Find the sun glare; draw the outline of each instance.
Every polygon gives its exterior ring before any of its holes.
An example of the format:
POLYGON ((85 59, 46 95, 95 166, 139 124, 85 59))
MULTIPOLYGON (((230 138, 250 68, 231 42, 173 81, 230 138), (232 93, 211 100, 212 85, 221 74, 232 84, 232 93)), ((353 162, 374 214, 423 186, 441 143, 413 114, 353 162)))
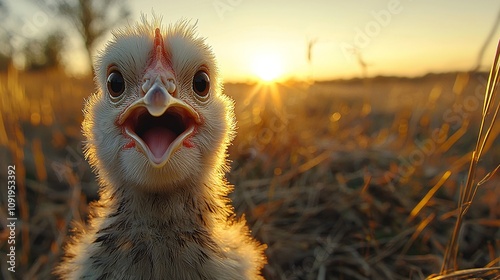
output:
POLYGON ((254 74, 261 80, 265 82, 274 82, 283 75, 283 63, 279 56, 275 54, 259 54, 253 59, 252 64, 252 69, 254 74))

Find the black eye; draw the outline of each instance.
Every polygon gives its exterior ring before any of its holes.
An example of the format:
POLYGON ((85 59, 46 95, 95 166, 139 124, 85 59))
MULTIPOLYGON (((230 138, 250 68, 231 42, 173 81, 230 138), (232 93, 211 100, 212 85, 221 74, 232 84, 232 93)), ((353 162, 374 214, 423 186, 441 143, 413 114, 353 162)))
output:
POLYGON ((121 73, 120 72, 115 70, 108 75, 107 82, 107 87, 109 94, 113 97, 118 97, 124 92, 125 88, 125 81, 121 73))
POLYGON ((205 72, 200 70, 194 75, 193 80, 193 89, 196 93, 198 95, 202 97, 206 97, 208 93, 210 88, 210 80, 208 74, 205 72))

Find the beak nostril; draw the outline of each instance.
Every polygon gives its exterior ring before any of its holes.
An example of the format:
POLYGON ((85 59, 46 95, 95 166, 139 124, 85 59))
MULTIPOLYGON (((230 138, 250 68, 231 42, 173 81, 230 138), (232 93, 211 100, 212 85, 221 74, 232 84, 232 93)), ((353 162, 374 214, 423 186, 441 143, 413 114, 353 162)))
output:
POLYGON ((143 79, 143 82, 141 87, 143 95, 145 95, 155 87, 159 87, 158 86, 160 83, 166 90, 170 95, 175 96, 177 89, 175 79, 171 78, 167 79, 163 79, 162 77, 157 77, 157 78, 153 84, 152 79, 148 78, 143 79))
POLYGON ((145 79, 144 78, 143 83, 141 87, 143 96, 144 95, 145 95, 151 87, 150 79, 145 79))
POLYGON ((174 80, 173 79, 169 79, 166 84, 166 88, 169 93, 173 96, 175 96, 176 90, 176 85, 174 80))

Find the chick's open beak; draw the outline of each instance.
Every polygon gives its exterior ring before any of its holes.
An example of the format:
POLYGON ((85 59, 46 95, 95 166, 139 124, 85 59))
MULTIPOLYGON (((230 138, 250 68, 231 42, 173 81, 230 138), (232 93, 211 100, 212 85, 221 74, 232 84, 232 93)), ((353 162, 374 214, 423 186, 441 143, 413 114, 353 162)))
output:
POLYGON ((200 124, 200 116, 190 105, 172 95, 176 90, 174 80, 169 80, 164 83, 159 77, 153 82, 146 80, 143 86, 143 90, 146 89, 145 95, 127 107, 120 115, 118 119, 118 124, 124 128, 124 132, 136 145, 139 150, 144 153, 151 165, 158 168, 164 166, 173 153, 183 145, 189 147, 188 138, 194 133, 196 125, 200 124))

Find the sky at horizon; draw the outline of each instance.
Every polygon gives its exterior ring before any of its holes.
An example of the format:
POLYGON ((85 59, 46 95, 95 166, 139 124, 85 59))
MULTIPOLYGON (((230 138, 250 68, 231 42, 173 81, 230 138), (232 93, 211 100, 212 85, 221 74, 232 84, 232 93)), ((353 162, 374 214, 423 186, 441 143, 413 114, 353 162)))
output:
MULTIPOLYGON (((365 63, 368 76, 384 75, 417 76, 430 72, 465 71, 475 67, 479 51, 492 27, 500 10, 500 2, 486 0, 472 1, 389 0, 361 1, 318 0, 314 1, 292 0, 204 0, 168 1, 152 0, 148 1, 128 1, 131 12, 129 22, 138 21, 142 12, 149 14, 153 11, 162 17, 165 24, 173 23, 182 18, 196 20, 199 35, 206 38, 207 43, 212 46, 218 60, 222 74, 226 81, 246 81, 256 79, 265 68, 280 79, 311 79, 321 80, 363 76, 361 63, 365 63), (314 42, 308 60, 308 42, 314 42)), ((21 18, 21 30, 29 30, 26 26, 35 21, 34 36, 55 28, 63 28, 68 31, 72 30, 66 22, 54 20, 49 11, 43 11, 30 1, 20 1, 15 3, 8 2, 9 11, 21 18)), ((66 64, 77 73, 86 70, 86 59, 82 43, 75 35, 70 41, 64 56, 66 64)), ((498 27, 485 52, 481 70, 489 70, 500 34, 498 27)), ((99 42, 97 49, 101 49, 110 34, 99 42)))

